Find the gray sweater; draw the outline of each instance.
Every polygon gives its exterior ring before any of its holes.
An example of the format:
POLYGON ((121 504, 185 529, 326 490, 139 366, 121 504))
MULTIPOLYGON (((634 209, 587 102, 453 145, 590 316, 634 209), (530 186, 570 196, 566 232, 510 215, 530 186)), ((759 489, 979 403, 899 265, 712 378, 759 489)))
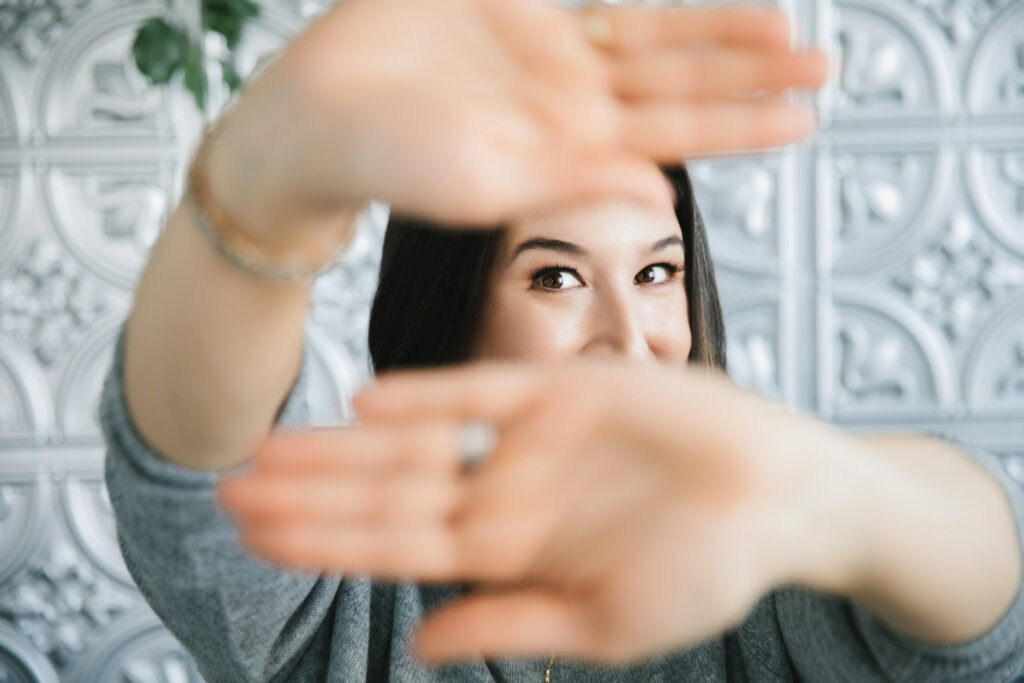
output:
MULTIPOLYGON (((176 466, 144 444, 125 410, 122 376, 123 327, 101 399, 101 421, 107 442, 106 481, 116 518, 118 538, 126 565, 145 599, 197 662, 201 674, 211 683, 242 681, 506 681, 542 683, 547 660, 479 659, 435 670, 422 667, 410 653, 409 638, 423 614, 460 593, 460 586, 374 583, 361 576, 317 576, 284 570, 250 555, 239 545, 236 529, 215 502, 213 487, 219 476, 176 466)), ((764 595, 738 627, 702 643, 629 668, 606 668, 556 659, 551 681, 959 681, 1005 681, 1024 668, 1024 592, 996 626, 975 641, 954 647, 928 646, 892 631, 866 611, 844 598, 787 586, 764 595)), ((1019 530, 1024 529, 1024 490, 1011 479, 993 456, 972 450, 971 455, 999 481, 1011 501, 1019 530)), ((304 357, 300 374, 279 415, 280 424, 300 424, 307 417, 308 357, 304 357)))

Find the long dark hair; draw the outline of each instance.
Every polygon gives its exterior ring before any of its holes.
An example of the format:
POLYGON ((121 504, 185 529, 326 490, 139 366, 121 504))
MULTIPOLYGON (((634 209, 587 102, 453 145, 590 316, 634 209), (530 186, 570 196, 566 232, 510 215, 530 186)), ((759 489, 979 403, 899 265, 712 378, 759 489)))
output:
MULTIPOLYGON (((461 363, 470 360, 485 301, 490 274, 501 237, 501 229, 465 231, 440 228, 435 224, 392 213, 385 233, 379 281, 369 319, 369 352, 376 372, 406 368, 429 367, 461 363)), ((726 366, 724 325, 704 224, 694 198, 690 178, 684 166, 671 166, 662 169, 676 191, 675 212, 681 229, 684 246, 685 284, 692 341, 689 362, 725 371, 726 366)))

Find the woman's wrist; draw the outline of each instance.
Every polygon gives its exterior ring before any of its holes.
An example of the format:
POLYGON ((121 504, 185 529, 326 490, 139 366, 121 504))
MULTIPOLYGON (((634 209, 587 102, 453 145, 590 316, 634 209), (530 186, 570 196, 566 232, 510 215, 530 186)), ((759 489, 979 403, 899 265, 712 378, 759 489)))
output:
POLYGON ((778 503, 768 515, 762 545, 765 589, 783 585, 796 585, 844 596, 904 635, 934 644, 964 643, 986 632, 1005 611, 1020 587, 1019 542, 1009 508, 993 478, 946 444, 921 438, 851 436, 825 424, 805 420, 788 443, 803 463, 804 475, 778 490, 778 503))
POLYGON ((801 416, 786 416, 786 420, 798 420, 783 430, 791 436, 782 439, 794 459, 790 469, 792 475, 779 482, 772 511, 767 517, 768 532, 763 535, 767 588, 789 585, 800 585, 825 592, 849 595, 863 582, 868 571, 870 536, 875 510, 872 501, 880 476, 877 462, 859 447, 857 440, 826 424, 801 416))
MULTIPOLYGON (((288 152, 287 134, 276 136, 269 111, 280 112, 279 105, 269 108, 261 102, 258 106, 248 106, 244 100, 236 109, 227 113, 217 125, 217 138, 207 151, 203 169, 210 198, 252 242, 263 246, 267 252, 280 256, 282 260, 313 263, 328 258, 347 242, 355 228, 355 220, 363 205, 314 206, 291 187, 297 170, 293 164, 304 162, 296 155, 288 152)), ((262 95, 253 91, 252 98, 262 95)))
POLYGON ((1022 574, 1019 536, 1009 501, 995 478, 965 454, 941 440, 911 435, 864 436, 858 439, 868 458, 878 463, 880 473, 863 515, 869 524, 867 561, 860 581, 844 593, 896 631, 930 644, 951 645, 972 641, 993 627, 1009 608, 1021 589, 1022 574))

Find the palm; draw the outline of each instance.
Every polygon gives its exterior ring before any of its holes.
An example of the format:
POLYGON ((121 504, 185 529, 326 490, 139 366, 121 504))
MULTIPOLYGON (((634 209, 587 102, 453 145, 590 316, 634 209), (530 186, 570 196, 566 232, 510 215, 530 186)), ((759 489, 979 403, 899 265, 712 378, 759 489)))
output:
MULTIPOLYGON (((604 556, 613 551, 618 557, 608 562, 595 557, 598 569, 590 580, 578 583, 562 595, 570 598, 560 607, 571 615, 566 620, 587 625, 587 630, 576 642, 578 656, 615 662, 642 658, 700 641, 715 633, 725 631, 740 621, 766 587, 749 549, 756 546, 740 544, 737 529, 714 528, 721 521, 694 523, 692 511, 678 509, 673 512, 660 511, 634 517, 635 524, 621 526, 611 538, 605 529, 604 547, 594 545, 604 556)), ((591 560, 584 551, 574 557, 575 566, 586 566, 591 560)), ((556 588, 551 596, 560 596, 556 588)))
MULTIPOLYGON (((673 59, 697 60, 659 38, 620 57, 603 54, 585 41, 575 13, 550 6, 542 0, 440 0, 431 4, 407 0, 350 0, 332 11, 292 45, 285 60, 290 75, 304 83, 305 158, 314 160, 305 181, 311 192, 340 202, 374 198, 389 202, 395 210, 449 223, 490 224, 562 203, 610 194, 651 202, 664 202, 669 196, 654 162, 681 160, 684 153, 700 151, 701 145, 724 149, 751 143, 749 126, 719 131, 720 140, 677 115, 680 102, 672 84, 644 88, 631 74, 640 64, 637 57, 672 53, 673 59)), ((753 142, 771 145, 794 137, 794 130, 775 129, 775 136, 753 142)), ((757 78, 744 88, 764 86, 757 78)), ((653 14, 641 18, 650 24, 658 19, 653 14)), ((710 114, 699 106, 689 113, 710 114)))
POLYGON ((791 445, 793 421, 722 379, 695 372, 666 373, 658 367, 617 366, 579 362, 556 369, 484 364, 384 379, 356 401, 364 425, 358 429, 275 436, 260 451, 255 473, 221 486, 221 501, 242 518, 242 539, 248 547, 290 566, 436 581, 477 581, 498 590, 457 601, 434 615, 423 625, 423 654, 441 656, 478 650, 487 654, 524 655, 553 651, 578 658, 625 661, 695 642, 738 622, 762 592, 785 581, 794 566, 789 555, 798 545, 781 543, 805 522, 814 471, 791 445), (460 469, 455 441, 460 421, 482 417, 504 425, 497 446, 483 467, 467 478, 460 469))
POLYGON ((308 36, 301 52, 303 63, 336 63, 338 69, 322 78, 324 111, 331 112, 334 121, 358 133, 358 140, 345 140, 346 149, 358 151, 344 163, 359 173, 343 172, 354 195, 384 198, 397 210, 455 222, 493 222, 509 216, 516 209, 548 203, 571 181, 571 172, 585 156, 607 155, 615 136, 615 105, 601 83, 600 60, 579 36, 568 14, 531 0, 506 4, 515 8, 517 24, 496 12, 495 3, 448 0, 428 4, 398 0, 374 0, 340 7, 308 36), (521 31, 522 18, 544 21, 549 39, 559 43, 558 49, 546 48, 545 38, 521 31), (381 35, 380 41, 366 41, 366 35, 381 35), (359 53, 346 56, 345 50, 356 47, 359 53))
MULTIPOLYGON (((672 382, 656 372, 613 393, 621 398, 612 406, 578 405, 567 409, 557 386, 529 412, 536 417, 521 416, 522 426, 505 436, 521 454, 517 461, 499 464, 487 475, 486 500, 472 499, 482 521, 477 557, 493 558, 494 565, 478 568, 514 585, 525 579, 532 588, 522 596, 516 588, 497 598, 505 604, 519 600, 527 610, 532 601, 555 620, 580 625, 582 631, 572 644, 580 649, 565 654, 619 661, 644 657, 705 638, 738 623, 768 585, 771 572, 758 554, 763 545, 755 535, 772 512, 774 488, 765 484, 775 459, 763 458, 764 472, 745 456, 750 448, 734 448, 718 434, 722 426, 710 424, 703 435, 695 425, 686 430, 694 443, 706 437, 720 446, 708 455, 693 453, 687 459, 693 469, 679 470, 677 452, 661 439, 643 395, 661 381, 670 396, 672 382), (690 482, 688 495, 680 496, 679 477, 690 482), (624 402, 643 407, 634 413, 620 407, 624 402), (570 432, 545 422, 574 424, 570 432)), ((477 536, 470 530, 470 543, 476 546, 477 536)))

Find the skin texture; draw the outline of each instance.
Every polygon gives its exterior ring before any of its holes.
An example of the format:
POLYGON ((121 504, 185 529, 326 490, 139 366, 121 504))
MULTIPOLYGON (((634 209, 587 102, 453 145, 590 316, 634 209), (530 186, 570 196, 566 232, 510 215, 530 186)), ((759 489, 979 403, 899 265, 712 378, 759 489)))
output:
POLYGON ((632 360, 654 360, 669 364, 685 364, 691 343, 683 275, 684 256, 679 226, 674 213, 621 202, 603 202, 569 208, 542 218, 516 222, 506 230, 491 280, 475 356, 481 359, 522 359, 549 361, 577 355, 616 356, 632 360))

